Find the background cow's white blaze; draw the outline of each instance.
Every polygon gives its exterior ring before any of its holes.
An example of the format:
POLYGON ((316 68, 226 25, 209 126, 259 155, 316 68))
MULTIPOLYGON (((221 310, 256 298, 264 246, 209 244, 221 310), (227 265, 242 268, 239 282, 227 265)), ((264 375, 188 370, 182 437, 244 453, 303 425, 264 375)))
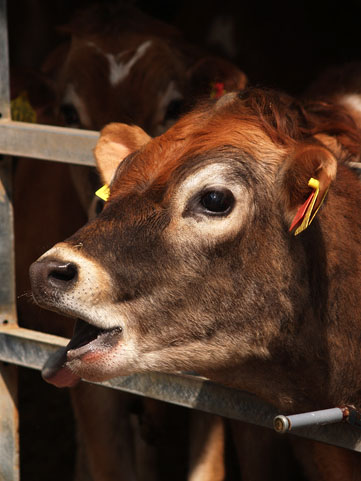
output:
POLYGON ((91 119, 86 106, 86 102, 82 99, 80 94, 76 91, 74 85, 71 83, 67 85, 65 91, 64 96, 62 100, 62 105, 73 105, 78 113, 80 124, 75 123, 68 126, 75 128, 79 128, 81 125, 85 128, 91 129, 92 123, 91 119))
POLYGON ((172 80, 168 85, 165 91, 159 94, 158 107, 157 111, 155 115, 155 122, 157 126, 154 133, 156 135, 160 135, 166 131, 173 124, 175 119, 172 117, 166 120, 166 115, 167 109, 172 102, 176 101, 180 101, 184 98, 177 87, 176 83, 172 80))
POLYGON ((112 86, 116 86, 120 82, 124 80, 129 74, 132 68, 151 46, 152 42, 149 40, 140 44, 135 51, 134 55, 125 63, 121 61, 122 57, 127 52, 122 52, 116 55, 109 53, 105 54, 106 57, 109 63, 110 71, 109 81, 112 86))

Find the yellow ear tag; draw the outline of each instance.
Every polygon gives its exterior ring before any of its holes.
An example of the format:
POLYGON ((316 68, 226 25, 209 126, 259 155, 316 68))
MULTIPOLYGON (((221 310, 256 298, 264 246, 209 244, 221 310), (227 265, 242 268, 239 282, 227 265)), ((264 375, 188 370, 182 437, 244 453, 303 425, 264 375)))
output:
POLYGON ((95 192, 95 195, 99 197, 101 199, 106 202, 108 199, 110 194, 110 190, 108 185, 106 184, 103 186, 95 192))
POLYGON ((27 93, 23 90, 19 95, 19 96, 11 101, 11 116, 12 120, 17 121, 33 123, 36 123, 37 119, 36 112, 32 107, 29 101, 27 93))
MULTIPOLYGON (((319 182, 317 179, 311 178, 308 183, 308 186, 315 190, 314 191, 307 200, 306 202, 300 209, 302 209, 306 204, 307 206, 306 210, 302 216, 302 221, 298 228, 295 230, 294 234, 295 236, 299 234, 306 229, 310 225, 322 204, 325 198, 327 191, 326 191, 324 196, 320 204, 316 210, 311 217, 312 212, 317 199, 319 194, 319 182)), ((297 218, 297 213, 296 216, 297 218)))

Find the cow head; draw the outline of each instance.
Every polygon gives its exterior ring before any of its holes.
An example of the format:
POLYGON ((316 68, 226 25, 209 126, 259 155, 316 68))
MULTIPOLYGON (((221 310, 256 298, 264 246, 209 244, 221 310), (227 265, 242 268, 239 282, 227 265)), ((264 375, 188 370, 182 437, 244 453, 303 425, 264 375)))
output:
POLYGON ((309 114, 285 95, 255 90, 243 94, 231 93, 216 101, 210 101, 184 117, 162 136, 152 139, 138 127, 114 124, 104 128, 95 153, 100 174, 110 186, 110 197, 100 215, 72 236, 43 255, 30 269, 34 299, 42 306, 81 319, 68 348, 48 363, 43 376, 58 385, 70 384, 80 377, 91 380, 102 380, 115 376, 147 371, 196 371, 213 379, 246 389, 281 405, 291 405, 301 387, 290 379, 289 369, 308 371, 316 362, 322 377, 326 348, 319 327, 320 308, 327 309, 323 291, 325 260, 317 257, 321 245, 309 249, 312 239, 322 237, 320 222, 328 206, 318 214, 313 224, 304 234, 294 238, 288 231, 293 218, 313 190, 307 185, 310 176, 319 180, 321 198, 335 178, 337 162, 332 152, 313 135, 327 127, 315 125, 318 113, 309 114), (313 306, 315 287, 321 297, 313 306))
POLYGON ((212 82, 222 82, 226 90, 245 87, 247 79, 243 72, 229 62, 220 58, 207 56, 203 51, 186 43, 176 29, 146 15, 129 5, 110 6, 102 3, 81 11, 65 26, 60 30, 71 39, 50 55, 43 69, 52 77, 57 94, 57 115, 60 122, 68 126, 99 130, 108 123, 116 121, 135 124, 140 126, 151 135, 159 135, 164 131, 201 95, 210 95, 212 82))
MULTIPOLYGON (((53 86, 55 96, 53 116, 58 124, 70 127, 97 130, 114 121, 138 125, 151 135, 159 135, 172 125, 181 114, 190 108, 197 98, 212 95, 212 84, 221 83, 226 91, 245 88, 247 80, 245 74, 228 61, 212 56, 187 43, 176 29, 150 17, 130 5, 109 5, 100 3, 79 11, 66 26, 60 28, 68 41, 61 45, 48 58, 43 67, 44 73, 53 86)), ((91 217, 98 206, 93 195, 99 179, 83 166, 70 166, 73 181, 85 211, 91 217)))

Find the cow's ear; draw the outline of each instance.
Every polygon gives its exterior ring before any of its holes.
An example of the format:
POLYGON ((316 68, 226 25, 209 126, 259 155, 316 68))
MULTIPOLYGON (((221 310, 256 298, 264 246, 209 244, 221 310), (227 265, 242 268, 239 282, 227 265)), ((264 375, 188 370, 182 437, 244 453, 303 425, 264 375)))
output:
POLYGON ((94 151, 98 170, 103 180, 107 184, 109 185, 118 166, 123 160, 128 155, 134 151, 139 149, 151 139, 139 126, 130 126, 126 124, 117 123, 113 123, 108 125, 102 130, 98 141, 94 151))
POLYGON ((227 60, 213 56, 208 56, 201 59, 188 71, 188 75, 190 82, 191 96, 195 98, 203 97, 218 96, 229 91, 242 90, 246 88, 248 79, 244 72, 227 60))
POLYGON ((297 147, 294 153, 284 165, 284 171, 282 177, 282 185, 281 192, 287 220, 290 230, 297 234, 306 229, 312 220, 323 201, 332 182, 336 178, 337 164, 336 159, 332 153, 324 147, 315 145, 302 145, 297 147))

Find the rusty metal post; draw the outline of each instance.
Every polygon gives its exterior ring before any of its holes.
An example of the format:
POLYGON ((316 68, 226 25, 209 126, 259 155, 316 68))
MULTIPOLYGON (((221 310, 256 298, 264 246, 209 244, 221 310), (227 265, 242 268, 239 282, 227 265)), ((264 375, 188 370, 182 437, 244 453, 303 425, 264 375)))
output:
MULTIPOLYGON (((11 158, 1 156, 0 161, 0 324, 16 327, 17 323, 15 289, 14 244, 13 219, 13 212, 11 200, 11 158)), ((0 481, 19 481, 20 477, 19 470, 19 443, 18 424, 17 391, 18 372, 16 366, 0 363, 0 481)), ((0 114, 2 119, 10 119, 9 59, 8 54, 7 22, 6 9, 6 0, 0 0, 0 114)))

